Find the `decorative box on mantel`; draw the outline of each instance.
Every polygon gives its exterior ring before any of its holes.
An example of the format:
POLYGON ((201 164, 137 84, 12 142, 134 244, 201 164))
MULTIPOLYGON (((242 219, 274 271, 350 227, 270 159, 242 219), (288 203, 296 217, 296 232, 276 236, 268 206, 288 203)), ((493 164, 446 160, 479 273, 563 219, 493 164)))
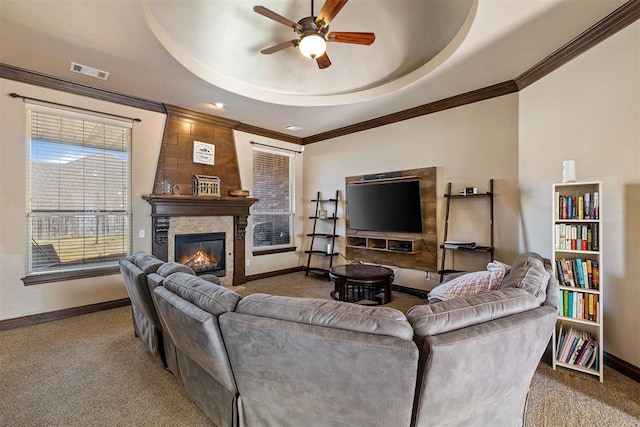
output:
POLYGON ((259 200, 255 198, 223 197, 204 197, 185 195, 150 194, 141 197, 151 205, 152 229, 153 234, 152 247, 152 254, 164 261, 168 261, 168 235, 171 217, 210 216, 233 216, 234 227, 233 252, 233 285, 240 285, 246 283, 245 268, 245 236, 250 206, 259 200))
POLYGON ((197 175, 193 175, 193 196, 208 196, 219 197, 221 196, 220 187, 220 180, 217 176, 197 175))

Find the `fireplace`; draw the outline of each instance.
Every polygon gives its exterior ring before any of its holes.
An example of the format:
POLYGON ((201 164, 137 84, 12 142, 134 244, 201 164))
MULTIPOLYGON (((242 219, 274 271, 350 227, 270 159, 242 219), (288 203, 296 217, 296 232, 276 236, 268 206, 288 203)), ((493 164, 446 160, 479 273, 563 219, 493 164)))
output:
POLYGON ((250 207, 257 199, 245 197, 210 197, 179 195, 151 194, 142 196, 151 206, 152 228, 153 233, 152 242, 152 254, 163 261, 178 261, 175 257, 175 236, 181 234, 217 232, 225 232, 226 236, 225 252, 225 265, 226 276, 220 279, 225 286, 235 286, 244 284, 247 280, 245 274, 245 236, 250 207))
POLYGON ((223 277, 226 275, 225 254, 225 232, 218 232, 216 233, 176 234, 174 241, 174 260, 190 267, 199 275, 204 274, 213 274, 219 277, 223 277))

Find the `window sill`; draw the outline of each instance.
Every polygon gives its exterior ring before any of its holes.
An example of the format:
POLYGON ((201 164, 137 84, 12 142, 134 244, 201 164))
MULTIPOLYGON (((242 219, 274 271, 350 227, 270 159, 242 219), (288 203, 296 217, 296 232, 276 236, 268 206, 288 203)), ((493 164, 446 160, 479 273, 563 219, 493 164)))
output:
POLYGON ((73 280, 94 277, 117 274, 121 273, 120 272, 119 266, 111 266, 109 267, 103 267, 91 269, 59 272, 27 276, 21 279, 25 286, 35 285, 39 284, 73 280))
POLYGON ((267 249, 259 250, 261 249, 255 249, 251 252, 253 256, 258 256, 274 254, 280 253, 293 252, 297 250, 298 249, 294 246, 290 247, 277 248, 267 249))

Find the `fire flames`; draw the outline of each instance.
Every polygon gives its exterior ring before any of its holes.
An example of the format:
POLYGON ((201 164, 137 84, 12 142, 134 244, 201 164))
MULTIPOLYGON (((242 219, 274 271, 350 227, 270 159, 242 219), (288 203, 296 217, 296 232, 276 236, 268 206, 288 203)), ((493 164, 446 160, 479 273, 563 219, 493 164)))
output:
POLYGON ((192 268, 195 272, 214 270, 218 265, 218 260, 214 257, 207 254, 204 250, 200 249, 195 252, 187 261, 182 263, 192 268))

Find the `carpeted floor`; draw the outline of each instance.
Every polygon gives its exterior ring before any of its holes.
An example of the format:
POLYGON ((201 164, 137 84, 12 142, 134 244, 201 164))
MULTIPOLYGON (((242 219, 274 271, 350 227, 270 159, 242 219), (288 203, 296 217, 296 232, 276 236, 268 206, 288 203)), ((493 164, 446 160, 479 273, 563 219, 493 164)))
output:
MULTIPOLYGON (((213 426, 182 391, 173 377, 145 350, 140 340, 134 337, 129 306, 28 327, 0 332, 0 426, 213 426)), ((526 422, 528 427, 589 426, 640 426, 640 384, 610 369, 605 368, 605 383, 599 383, 596 378, 565 369, 554 371, 542 361, 532 383, 526 422)), ((333 286, 331 282, 294 273, 289 275, 255 281, 234 289, 243 295, 258 292, 286 295, 299 295, 326 298, 333 286)), ((419 297, 394 292, 394 301, 388 305, 405 311, 412 306, 423 302, 419 297)))

